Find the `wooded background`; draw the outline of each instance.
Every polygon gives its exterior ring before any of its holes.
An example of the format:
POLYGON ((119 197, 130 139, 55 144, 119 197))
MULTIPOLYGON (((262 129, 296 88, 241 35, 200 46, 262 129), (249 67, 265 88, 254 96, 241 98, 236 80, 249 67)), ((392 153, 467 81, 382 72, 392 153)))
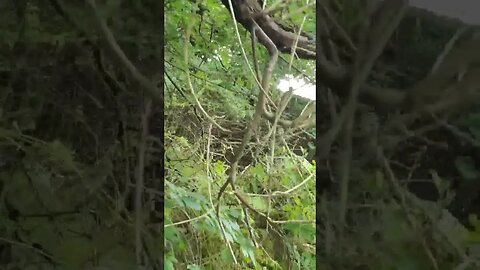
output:
POLYGON ((350 1, 344 0, 267 2, 262 12, 262 2, 237 0, 165 1, 163 14, 161 1, 104 0, 100 1, 25 0, 0 2, 0 264, 3 269, 266 269, 478 269, 479 160, 480 118, 478 107, 479 28, 408 6, 407 1, 350 1), (276 83, 286 75, 301 76, 318 87, 316 102, 278 91, 276 83), (221 195, 220 188, 234 177, 236 183, 221 195), (253 57, 252 32, 257 36, 253 57))

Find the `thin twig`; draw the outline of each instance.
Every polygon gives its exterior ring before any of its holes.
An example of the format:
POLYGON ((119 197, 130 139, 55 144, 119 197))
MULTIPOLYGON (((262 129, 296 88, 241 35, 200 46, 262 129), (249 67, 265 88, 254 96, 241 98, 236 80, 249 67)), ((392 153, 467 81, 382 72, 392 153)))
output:
POLYGON ((199 216, 185 220, 180 221, 178 222, 167 224, 164 225, 164 228, 173 227, 173 226, 177 226, 188 223, 192 222, 205 218, 211 213, 213 212, 213 209, 210 210, 199 216))
MULTIPOLYGON (((211 162, 210 153, 210 147, 212 135, 211 133, 212 129, 212 124, 210 124, 208 130, 207 152, 206 153, 206 173, 208 180, 207 179, 209 197, 212 208, 211 210, 203 215, 201 216, 205 216, 211 212, 215 211, 215 206, 213 202, 212 195, 211 181, 210 168, 210 160, 211 162)), ((234 260, 235 264, 237 264, 238 263, 235 256, 231 243, 228 241, 226 241, 229 250, 231 255, 234 260)), ((226 239, 226 235, 225 230, 222 223, 218 220, 221 231, 224 238, 226 239)))
POLYGON ((295 54, 296 56, 296 51, 299 39, 301 35, 301 32, 303 28, 304 22, 305 24, 306 18, 308 16, 304 16, 301 23, 297 34, 295 38, 294 43, 292 47, 292 49, 289 64, 289 71, 291 71, 293 61, 295 54))
POLYGON ((304 185, 313 178, 314 175, 316 174, 312 173, 305 179, 300 183, 289 189, 284 191, 275 191, 270 194, 261 194, 249 193, 245 193, 245 195, 252 197, 266 197, 283 196, 288 195, 291 193, 292 193, 304 185))
POLYGON ((148 121, 151 111, 152 102, 150 98, 145 99, 145 109, 141 117, 141 135, 138 146, 138 157, 136 172, 136 178, 135 201, 135 250, 137 265, 141 265, 142 261, 142 255, 143 251, 142 246, 143 217, 142 213, 143 209, 142 205, 142 201, 144 186, 145 153, 146 155, 148 133, 149 133, 148 121))
POLYGON ((388 159, 385 156, 381 147, 378 147, 377 152, 378 150, 378 155, 383 161, 383 165, 394 190, 397 194, 400 199, 400 204, 402 208, 405 213, 408 223, 418 236, 423 247, 427 255, 431 262, 433 269, 438 270, 439 268, 438 263, 433 254, 430 248, 427 244, 425 239, 422 234, 418 232, 417 227, 411 214, 408 208, 406 199, 405 194, 396 177, 393 171, 390 166, 388 159))
POLYGON ((442 120, 440 119, 436 116, 432 114, 432 116, 437 123, 442 126, 449 130, 451 133, 457 136, 461 139, 467 142, 473 146, 478 148, 479 146, 480 148, 480 142, 477 141, 477 140, 467 133, 461 130, 457 127, 448 123, 446 120, 442 120))
POLYGON ((55 259, 52 255, 45 252, 40 249, 34 247, 28 244, 13 240, 2 237, 0 237, 0 242, 4 242, 9 244, 25 248, 30 249, 43 256, 57 263, 62 263, 59 261, 55 259))
MULTIPOLYGON (((187 68, 186 72, 187 78, 187 82, 191 93, 194 99, 195 103, 197 107, 208 120, 214 125, 221 130, 227 132, 229 132, 229 130, 223 127, 216 122, 205 110, 198 99, 195 92, 190 75, 190 73, 187 68)), ((189 39, 191 34, 191 30, 193 26, 194 20, 190 20, 189 24, 187 26, 183 51, 185 66, 188 67, 189 65, 189 48, 188 50, 189 39)))
POLYGON ((399 23, 406 9, 406 1, 398 0, 400 1, 392 1, 393 5, 398 5, 401 9, 397 11, 393 9, 396 7, 386 3, 379 4, 377 11, 386 12, 380 14, 380 23, 370 28, 371 19, 366 19, 364 27, 369 30, 366 34, 360 48, 357 52, 357 58, 355 64, 354 74, 352 79, 351 88, 348 101, 340 118, 345 114, 343 118, 344 125, 340 125, 339 130, 343 126, 344 130, 344 148, 341 156, 340 163, 340 229, 343 230, 345 222, 350 174, 350 169, 352 154, 352 141, 354 121, 354 117, 357 105, 357 100, 360 92, 360 88, 367 78, 377 58, 379 57, 391 35, 399 23), (392 12, 396 12, 393 18, 387 16, 392 12))
POLYGON ((104 19, 100 13, 96 5, 95 0, 85 0, 91 8, 93 12, 97 26, 102 33, 102 37, 106 43, 107 46, 112 53, 114 57, 116 57, 120 65, 122 65, 124 69, 128 71, 129 76, 137 83, 158 103, 163 104, 163 95, 162 91, 158 88, 148 79, 142 74, 138 70, 128 58, 118 44, 113 34, 107 25, 104 19))
MULTIPOLYGON (((244 58, 250 71, 254 78, 257 85, 259 86, 260 90, 264 92, 266 96, 270 103, 274 104, 274 103, 270 98, 262 83, 259 80, 255 74, 255 72, 252 68, 249 61, 244 48, 243 43, 241 39, 237 24, 236 17, 231 0, 228 0, 231 14, 232 14, 232 18, 234 23, 234 27, 239 44, 244 58)), ((261 28, 258 26, 256 26, 259 30, 263 32, 261 28)), ((250 31, 255 31, 255 29, 254 29, 250 31)))
POLYGON ((430 74, 432 74, 436 72, 441 64, 442 64, 445 58, 452 49, 457 41, 463 33, 465 33, 468 28, 464 26, 458 29, 447 43, 445 44, 444 49, 438 56, 436 60, 431 69, 430 74))
MULTIPOLYGON (((279 52, 272 40, 264 33, 262 29, 258 27, 259 34, 268 42, 266 46, 269 56, 268 61, 264 69, 259 96, 256 106, 256 110, 248 128, 243 137, 240 146, 234 151, 234 159, 231 164, 230 171, 227 179, 220 189, 217 196, 217 208, 216 206, 217 217, 220 223, 219 210, 220 202, 223 194, 228 185, 230 185, 238 199, 242 202, 243 206, 251 207, 236 190, 235 184, 237 176, 238 163, 243 156, 247 145, 250 141, 254 132, 258 127, 261 121, 264 111, 266 101, 268 97, 268 91, 273 69, 277 61, 279 52)), ((229 0, 230 8, 235 21, 235 16, 231 0, 229 0)), ((243 209, 246 217, 247 216, 245 207, 243 209)), ((248 217, 245 221, 248 226, 248 217)), ((256 241, 252 238, 254 245, 256 241)), ((254 72, 251 73, 255 76, 254 72)))

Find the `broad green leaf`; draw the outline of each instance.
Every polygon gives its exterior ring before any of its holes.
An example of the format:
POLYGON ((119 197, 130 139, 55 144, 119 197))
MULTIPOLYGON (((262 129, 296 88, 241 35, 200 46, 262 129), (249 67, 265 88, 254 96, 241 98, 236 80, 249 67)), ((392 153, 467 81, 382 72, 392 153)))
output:
POLYGON ((224 249, 222 250, 220 255, 222 260, 226 262, 231 262, 233 261, 230 251, 228 249, 224 249))
POLYGON ((202 209, 202 207, 198 200, 194 199, 196 198, 188 197, 182 197, 182 200, 185 206, 185 207, 193 209, 198 211, 202 209))
POLYGON ((256 209, 261 212, 267 211, 268 209, 268 204, 265 198, 261 197, 249 197, 248 200, 252 207, 256 209))
POLYGON ((213 166, 213 170, 214 174, 221 175, 219 174, 224 174, 225 172, 225 167, 223 162, 221 161, 216 161, 213 166))

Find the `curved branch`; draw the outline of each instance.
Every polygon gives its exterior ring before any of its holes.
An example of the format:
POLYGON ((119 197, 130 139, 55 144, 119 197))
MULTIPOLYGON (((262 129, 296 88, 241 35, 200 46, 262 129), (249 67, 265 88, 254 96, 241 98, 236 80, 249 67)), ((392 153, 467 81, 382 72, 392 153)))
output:
MULTIPOLYGON (((297 36, 293 31, 288 31, 269 16, 268 13, 263 10, 260 4, 257 0, 231 0, 236 20, 249 31, 253 25, 258 25, 266 35, 266 37, 259 37, 259 42, 266 47, 268 47, 270 42, 273 42, 279 51, 285 53, 291 53, 297 36)), ((316 59, 315 41, 304 35, 300 35, 295 51, 299 58, 312 60, 316 59)), ((230 10, 228 0, 222 0, 222 2, 227 9, 230 10)))
MULTIPOLYGON (((229 174, 227 179, 220 189, 217 196, 217 203, 216 207, 217 219, 222 227, 219 212, 220 201, 227 186, 230 185, 238 199, 243 200, 237 191, 235 185, 237 174, 238 163, 243 156, 247 145, 251 138, 254 132, 258 127, 262 118, 262 116, 265 110, 265 106, 267 99, 267 95, 273 70, 278 58, 278 51, 275 45, 266 35, 262 29, 253 24, 252 24, 250 29, 252 29, 259 38, 267 41, 266 46, 269 56, 269 58, 264 70, 260 88, 259 96, 253 118, 248 128, 243 137, 241 144, 235 151, 229 174)), ((249 229, 250 236, 254 244, 256 243, 249 229)), ((243 208, 245 215, 247 209, 243 208)), ((247 225, 248 227, 248 219, 246 219, 247 225)), ((232 0, 228 0, 228 2, 233 2, 232 0)))
POLYGON ((120 47, 115 38, 99 11, 96 5, 95 0, 86 0, 87 3, 91 8, 95 18, 95 21, 104 41, 106 46, 119 63, 127 72, 130 77, 140 86, 157 102, 163 104, 163 94, 161 90, 154 85, 151 81, 138 71, 138 70, 128 58, 120 47))

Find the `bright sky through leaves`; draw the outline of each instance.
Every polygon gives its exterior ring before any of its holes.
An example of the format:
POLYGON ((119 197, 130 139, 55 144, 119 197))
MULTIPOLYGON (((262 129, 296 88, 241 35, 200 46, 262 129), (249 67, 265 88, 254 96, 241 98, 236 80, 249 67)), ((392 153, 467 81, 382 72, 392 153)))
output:
MULTIPOLYGON (((430 0, 412 0, 410 5, 421 8, 424 8, 439 14, 440 15, 448 16, 453 18, 457 18, 469 24, 480 24, 480 17, 478 13, 480 10, 480 0, 438 0, 434 1, 430 0)), ((289 87, 294 87, 294 94, 307 98, 311 100, 315 100, 315 85, 306 83, 304 80, 296 78, 292 76, 286 76, 285 78, 280 80, 277 87, 280 91, 284 92, 288 91, 289 87)))
POLYGON ((303 79, 301 78, 296 78, 291 75, 287 75, 286 77, 280 80, 277 86, 277 88, 282 92, 287 92, 291 86, 294 90, 294 94, 311 100, 316 100, 316 88, 314 84, 309 83, 303 79))

